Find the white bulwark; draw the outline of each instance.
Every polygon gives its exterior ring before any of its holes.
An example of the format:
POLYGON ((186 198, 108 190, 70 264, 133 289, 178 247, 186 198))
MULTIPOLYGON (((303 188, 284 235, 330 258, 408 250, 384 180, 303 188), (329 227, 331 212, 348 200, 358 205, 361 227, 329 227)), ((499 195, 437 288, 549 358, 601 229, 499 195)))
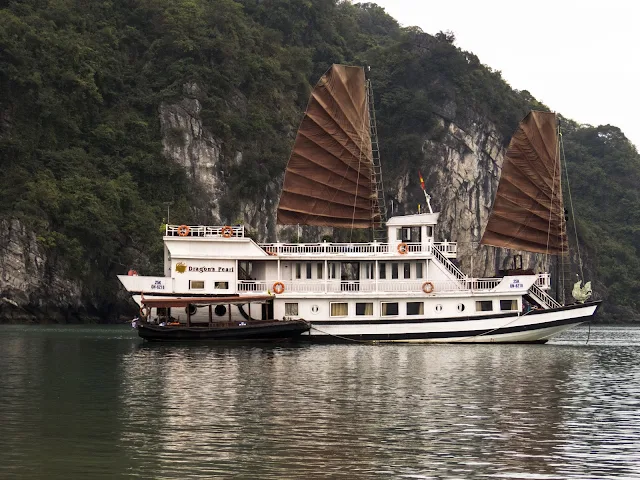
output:
POLYGON ((118 278, 140 306, 143 298, 171 299, 233 297, 233 303, 216 306, 213 314, 195 304, 183 308, 155 308, 145 312, 150 321, 180 323, 209 324, 217 319, 221 321, 249 319, 305 319, 312 327, 302 338, 314 341, 441 342, 543 342, 553 335, 589 319, 598 307, 596 302, 562 306, 546 293, 550 287, 549 274, 527 272, 495 278, 469 278, 456 265, 456 244, 452 242, 434 242, 434 233, 439 213, 429 213, 394 217, 387 221, 388 243, 279 243, 259 244, 245 236, 244 228, 239 226, 203 226, 167 225, 164 237, 164 277, 141 276, 132 271, 118 278), (242 296, 271 295, 273 301, 242 304, 242 296))

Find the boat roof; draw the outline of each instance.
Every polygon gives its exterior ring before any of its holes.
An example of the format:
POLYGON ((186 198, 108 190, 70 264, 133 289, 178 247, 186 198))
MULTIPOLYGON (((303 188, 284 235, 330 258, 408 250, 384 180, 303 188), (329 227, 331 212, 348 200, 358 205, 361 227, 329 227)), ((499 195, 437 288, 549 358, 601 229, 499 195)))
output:
POLYGON ((388 219, 386 223, 389 226, 402 226, 407 227, 412 226, 433 225, 437 225, 438 219, 440 212, 435 213, 411 214, 409 215, 395 216, 388 219))
POLYGON ((162 308, 171 307, 185 307, 189 305, 202 305, 237 304, 258 303, 265 302, 274 298, 272 295, 250 295, 242 296, 234 295, 236 296, 216 297, 187 297, 165 298, 159 298, 149 297, 140 299, 142 304, 149 307, 158 307, 162 308))

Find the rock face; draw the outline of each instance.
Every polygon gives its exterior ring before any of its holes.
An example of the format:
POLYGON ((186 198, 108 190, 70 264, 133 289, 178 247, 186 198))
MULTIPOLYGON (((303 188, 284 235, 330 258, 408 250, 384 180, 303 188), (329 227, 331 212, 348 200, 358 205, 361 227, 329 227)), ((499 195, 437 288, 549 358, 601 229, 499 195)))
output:
POLYGON ((63 322, 73 320, 85 309, 81 301, 81 290, 80 286, 64 278, 57 269, 48 264, 48 260, 40 247, 34 234, 17 220, 0 220, 0 227, 4 233, 0 238, 0 319, 11 321, 59 321, 63 322))
MULTIPOLYGON (((221 179, 221 143, 204 127, 200 114, 202 107, 197 97, 199 93, 199 87, 195 84, 185 84, 184 89, 185 98, 174 104, 162 103, 159 108, 159 114, 162 138, 163 154, 183 167, 190 178, 196 181, 199 187, 212 199, 219 198, 223 191, 223 183, 221 179)), ((216 202, 210 202, 211 215, 215 218, 219 217, 216 202)))
MULTIPOLYGON (((499 269, 511 267, 513 256, 517 252, 480 245, 481 237, 487 222, 497 188, 505 152, 504 140, 491 123, 477 118, 461 128, 453 122, 442 120, 442 134, 438 140, 425 140, 422 149, 429 173, 426 182, 431 195, 434 211, 441 211, 440 222, 437 231, 440 240, 458 241, 458 259, 464 271, 475 277, 494 276, 499 269)), ((545 272, 542 255, 523 254, 523 267, 545 272)))

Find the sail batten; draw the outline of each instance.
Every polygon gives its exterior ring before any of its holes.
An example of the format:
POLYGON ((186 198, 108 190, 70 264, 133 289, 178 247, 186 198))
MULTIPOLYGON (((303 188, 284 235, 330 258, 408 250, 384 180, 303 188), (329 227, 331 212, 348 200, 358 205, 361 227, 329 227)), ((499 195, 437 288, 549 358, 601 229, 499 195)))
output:
POLYGON ((323 76, 314 88, 298 131, 287 167, 278 208, 278 223, 359 228, 370 228, 381 219, 379 207, 371 200, 378 197, 373 174, 373 156, 364 70, 360 67, 333 65, 323 76))
POLYGON ((557 119, 554 113, 532 111, 520 123, 518 128, 512 138, 505 156, 500 180, 492 209, 481 243, 487 245, 539 253, 556 254, 567 254, 568 250, 562 193, 559 156, 557 145, 557 119))

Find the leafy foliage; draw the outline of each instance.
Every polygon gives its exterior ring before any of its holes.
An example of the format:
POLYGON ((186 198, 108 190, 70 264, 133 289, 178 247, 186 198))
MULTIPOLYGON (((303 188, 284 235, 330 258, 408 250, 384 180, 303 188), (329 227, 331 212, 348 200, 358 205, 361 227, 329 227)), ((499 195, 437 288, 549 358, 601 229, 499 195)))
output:
MULTIPOLYGON (((162 245, 157 230, 166 217, 166 202, 171 202, 171 216, 185 222, 206 222, 209 214, 184 170, 163 157, 158 107, 183 97, 186 87, 202 106, 201 119, 223 147, 225 159, 242 151, 242 162, 224 164, 225 194, 216 200, 226 222, 238 218, 242 198, 259 204, 282 173, 310 87, 332 63, 372 65, 383 159, 397 159, 383 168, 392 180, 421 164, 423 139, 437 137, 442 119, 463 125, 487 117, 507 140, 529 107, 547 109, 528 93, 513 91, 496 72, 481 63, 474 54, 457 49, 453 32, 441 32, 433 37, 414 27, 403 28, 375 3, 354 4, 337 0, 123 0, 88 2, 76 0, 13 0, 0 13, 0 216, 19 218, 34 230, 52 265, 85 286, 85 293, 103 316, 114 311, 117 286, 115 275, 132 267, 149 274, 159 273, 162 245)), ((587 218, 579 227, 581 238, 599 261, 595 268, 613 303, 637 309, 638 249, 638 154, 615 127, 582 127, 572 124, 565 137, 576 207, 587 218)), ((167 132, 177 142, 181 132, 167 132)))

